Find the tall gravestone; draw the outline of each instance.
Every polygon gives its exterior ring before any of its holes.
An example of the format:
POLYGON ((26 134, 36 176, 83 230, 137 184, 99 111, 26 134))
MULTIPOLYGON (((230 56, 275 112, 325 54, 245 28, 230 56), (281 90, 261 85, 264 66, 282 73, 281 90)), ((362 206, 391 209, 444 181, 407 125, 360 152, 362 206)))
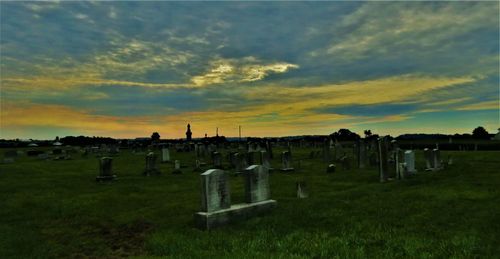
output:
POLYGON ((218 152, 213 152, 212 154, 213 166, 214 168, 219 169, 223 169, 222 162, 222 155, 218 152))
POLYGON ((253 165, 245 169, 245 201, 248 203, 252 203, 264 201, 270 199, 269 178, 268 170, 266 167, 259 165, 253 165))
POLYGON ((409 174, 413 174, 417 172, 416 168, 415 167, 415 155, 414 151, 410 150, 406 150, 404 154, 404 162, 406 165, 406 170, 407 170, 409 174))
POLYGON ((220 210, 229 208, 231 204, 231 200, 229 187, 226 175, 224 171, 219 169, 211 169, 201 174, 202 180, 202 200, 201 207, 203 212, 212 212, 220 210))
POLYGON ((433 163, 431 164, 435 165, 433 167, 434 170, 440 170, 442 168, 441 161, 440 150, 438 149, 433 149, 432 152, 432 159, 433 163))
POLYGON ((268 152, 269 156, 270 159, 274 159, 273 158, 272 143, 269 141, 267 141, 266 144, 266 151, 268 152))
POLYGON ((388 145, 387 140, 384 136, 383 138, 379 138, 378 142, 379 170, 379 176, 380 182, 385 182, 389 180, 388 173, 389 168, 388 163, 388 145))
POLYGON ((147 175, 158 175, 161 173, 157 165, 157 156, 155 153, 151 152, 149 152, 146 157, 145 160, 146 161, 144 173, 142 174, 147 175))
POLYGON ((362 169, 366 167, 367 163, 367 153, 366 146, 364 140, 359 140, 356 146, 357 156, 358 168, 362 169))
POLYGON ((238 152, 233 155, 235 163, 235 170, 236 174, 242 173, 248 166, 247 161, 243 154, 238 152))
POLYGON ((424 156, 426 164, 426 171, 429 171, 433 170, 434 166, 433 167, 432 151, 427 148, 426 148, 422 151, 424 151, 424 156))
POLYGON ((260 165, 261 165, 268 169, 268 170, 272 170, 270 162, 268 153, 266 151, 262 151, 258 154, 260 154, 260 165))
POLYGON ((282 156, 281 158, 282 162, 282 166, 281 171, 293 171, 294 169, 292 166, 292 162, 291 153, 288 151, 284 151, 283 153, 282 151, 282 156))
POLYGON ((112 172, 112 160, 114 160, 110 157, 102 157, 99 161, 99 174, 96 178, 96 181, 107 181, 116 179, 116 175, 113 175, 112 172))
POLYGON ((170 162, 170 153, 168 148, 163 148, 161 149, 162 157, 162 163, 166 163, 170 162))

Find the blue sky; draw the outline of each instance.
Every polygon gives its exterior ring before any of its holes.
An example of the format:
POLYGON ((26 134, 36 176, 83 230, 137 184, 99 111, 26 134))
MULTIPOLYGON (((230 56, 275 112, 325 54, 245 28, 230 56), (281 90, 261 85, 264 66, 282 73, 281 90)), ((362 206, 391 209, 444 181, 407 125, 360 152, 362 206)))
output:
POLYGON ((494 133, 499 126, 499 2, 97 2, 1 2, 0 46, 1 88, 1 138, 52 138, 56 135, 81 135, 123 137, 147 136, 157 130, 163 138, 183 138, 187 122, 191 123, 194 137, 214 134, 216 126, 225 136, 236 136, 240 124, 245 136, 278 136, 312 134, 329 134, 341 128, 348 128, 359 133, 368 128, 378 134, 427 133, 465 133, 480 125, 494 133))

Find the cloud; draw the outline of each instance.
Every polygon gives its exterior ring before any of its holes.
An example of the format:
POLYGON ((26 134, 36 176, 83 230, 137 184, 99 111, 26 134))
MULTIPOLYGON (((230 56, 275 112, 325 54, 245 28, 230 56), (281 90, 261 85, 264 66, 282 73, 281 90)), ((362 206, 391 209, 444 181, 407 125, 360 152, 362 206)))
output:
POLYGON ((254 57, 250 56, 239 59, 217 59, 211 62, 211 67, 209 71, 202 75, 194 76, 191 80, 195 85, 199 86, 224 83, 237 83, 258 81, 273 73, 284 73, 291 69, 299 68, 299 65, 282 62, 265 63, 254 57))
POLYGON ((477 110, 495 110, 499 111, 500 109, 500 107, 499 100, 495 100, 491 101, 488 101, 470 104, 458 107, 456 110, 466 111, 477 110))

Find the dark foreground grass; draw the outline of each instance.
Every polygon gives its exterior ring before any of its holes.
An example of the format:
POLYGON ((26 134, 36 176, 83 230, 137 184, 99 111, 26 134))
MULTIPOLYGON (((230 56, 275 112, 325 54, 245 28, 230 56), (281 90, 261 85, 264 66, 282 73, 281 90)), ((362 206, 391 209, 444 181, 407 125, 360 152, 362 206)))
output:
MULTIPOLYGON (((157 257, 184 258, 188 257, 269 258, 370 258, 407 257, 430 258, 492 258, 500 256, 500 152, 443 152, 442 157, 452 154, 455 163, 452 167, 436 173, 422 172, 422 153, 416 153, 420 174, 410 179, 379 184, 377 168, 342 170, 328 176, 325 172, 326 165, 319 159, 301 160, 301 168, 292 174, 274 173, 270 177, 273 199, 278 200, 278 207, 269 214, 208 232, 193 228, 193 215, 200 207, 200 181, 198 173, 192 172, 192 164, 180 175, 171 175, 172 164, 161 164, 163 175, 156 177, 145 177, 141 175, 144 165, 144 155, 135 155, 124 150, 113 162, 114 170, 119 178, 116 182, 99 184, 94 181, 98 171, 97 158, 81 158, 78 154, 70 161, 40 161, 34 158, 22 157, 13 164, 0 164, 0 258, 70 258, 157 257), (308 199, 295 199, 295 181, 306 180, 311 194, 308 199)), ((241 177, 231 177, 232 203, 243 202, 243 181, 241 177)), ((174 152, 171 156, 184 162, 193 161, 192 154, 174 152)), ((294 150, 294 158, 308 157, 310 149, 294 150)), ((279 168, 279 162, 276 158, 272 163, 279 168)))

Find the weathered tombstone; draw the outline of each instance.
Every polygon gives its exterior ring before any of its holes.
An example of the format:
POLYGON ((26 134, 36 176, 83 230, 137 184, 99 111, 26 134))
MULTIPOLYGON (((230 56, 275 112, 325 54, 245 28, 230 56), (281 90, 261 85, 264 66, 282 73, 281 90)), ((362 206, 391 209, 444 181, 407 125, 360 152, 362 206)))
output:
POLYGON ((213 152, 212 155, 212 159, 213 167, 216 169, 223 169, 222 162, 222 157, 220 153, 218 152, 213 152))
POLYGON ((379 138, 378 142, 378 146, 379 166, 379 176, 380 182, 384 182, 388 181, 389 177, 388 176, 388 169, 389 171, 388 164, 388 145, 387 140, 384 136, 383 138, 379 138))
POLYGON ((342 165, 342 169, 345 170, 350 170, 351 166, 350 165, 350 161, 348 156, 344 153, 344 154, 340 159, 340 161, 342 165))
POLYGON ((308 198, 309 196, 308 189, 307 191, 307 186, 306 182, 297 182, 296 184, 296 188, 297 198, 308 198))
POLYGON ((165 163, 170 162, 170 156, 169 149, 167 148, 162 148, 161 151, 162 157, 162 161, 160 162, 165 163))
POLYGON ((235 162, 235 173, 238 174, 242 173, 248 166, 246 159, 241 153, 235 153, 233 156, 233 158, 235 162))
POLYGON ((284 151, 282 154, 281 161, 282 159, 282 166, 281 171, 292 171, 295 169, 292 166, 291 155, 289 151, 284 151))
POLYGON ((336 168, 335 164, 329 164, 326 171, 328 173, 334 173, 336 169, 336 168))
POLYGON ((269 156, 270 159, 274 159, 273 158, 272 143, 270 141, 266 141, 266 151, 268 152, 269 156))
POLYGON ((407 178, 409 175, 407 168, 406 163, 398 163, 397 178, 401 180, 407 178))
POLYGON ((181 164, 179 160, 175 160, 174 163, 174 170, 171 172, 174 174, 180 174, 182 173, 181 168, 181 164))
POLYGON ((433 170, 434 166, 433 167, 432 151, 427 148, 426 148, 422 151, 424 151, 424 156, 426 164, 426 169, 424 170, 428 171, 433 170))
POLYGON ((411 150, 406 150, 404 154, 404 162, 406 165, 406 169, 409 174, 413 174, 417 172, 417 171, 415 168, 415 153, 411 150))
POLYGON ((448 158, 447 165, 449 166, 453 165, 453 158, 449 155, 448 154, 448 158))
POLYGON ((145 169, 143 173, 145 175, 153 175, 153 174, 157 175, 161 173, 158 168, 157 165, 157 156, 155 153, 151 152, 149 152, 146 157, 145 162, 146 160, 145 169))
POLYGON ((268 169, 268 170, 272 170, 268 154, 266 151, 261 151, 260 153, 259 151, 260 157, 260 165, 261 165, 268 169))
POLYGON ((442 166, 441 163, 440 150, 438 149, 433 149, 432 154, 433 168, 435 170, 440 170, 442 166))
POLYGON ((229 208, 231 204, 230 195, 230 191, 225 172, 219 169, 211 169, 200 175, 202 178, 202 202, 201 206, 203 212, 212 212, 220 210, 229 208))
POLYGON ((336 161, 337 160, 339 160, 342 156, 344 153, 342 145, 340 143, 336 142, 335 145, 334 153, 336 161))
POLYGON ((99 174, 96 178, 96 181, 107 181, 116 179, 116 175, 113 175, 112 172, 112 163, 113 159, 110 157, 102 157, 99 161, 99 174))
POLYGON ((245 201, 248 203, 252 203, 264 201, 270 199, 269 177, 268 170, 266 167, 259 165, 253 165, 245 169, 245 201))
POLYGON ((366 167, 367 161, 366 161, 367 159, 366 146, 364 141, 363 140, 359 140, 356 146, 357 156, 358 168, 362 169, 366 167))
POLYGON ((196 159, 195 162, 195 166, 194 170, 195 172, 199 172, 203 169, 201 169, 201 165, 200 160, 196 159))

